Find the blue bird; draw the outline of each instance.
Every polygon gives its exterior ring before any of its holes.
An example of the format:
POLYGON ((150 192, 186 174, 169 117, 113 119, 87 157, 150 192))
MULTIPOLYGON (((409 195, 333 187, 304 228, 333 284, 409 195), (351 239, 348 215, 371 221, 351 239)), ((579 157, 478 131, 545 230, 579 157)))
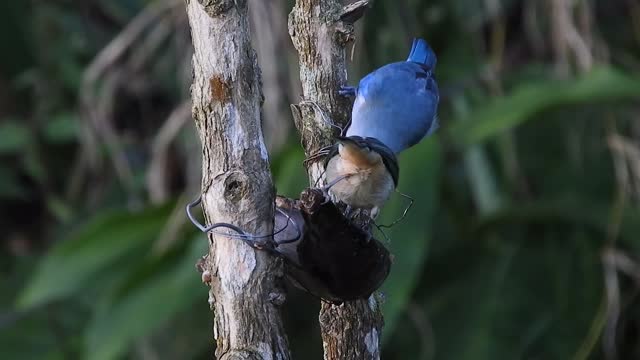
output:
POLYGON ((361 80, 357 88, 351 87, 343 87, 339 93, 346 96, 355 96, 351 120, 346 132, 346 136, 355 136, 368 137, 377 139, 387 146, 396 154, 418 143, 426 136, 432 133, 438 128, 437 109, 439 98, 438 86, 434 77, 436 62, 436 55, 424 39, 414 39, 411 51, 406 61, 388 64, 370 73, 361 80))

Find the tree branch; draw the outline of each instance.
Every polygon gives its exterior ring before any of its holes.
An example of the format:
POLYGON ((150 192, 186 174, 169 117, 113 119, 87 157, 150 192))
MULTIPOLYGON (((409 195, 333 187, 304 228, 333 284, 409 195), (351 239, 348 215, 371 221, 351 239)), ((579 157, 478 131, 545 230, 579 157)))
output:
MULTIPOLYGON (((289 18, 289 31, 295 47, 299 54, 300 72, 304 102, 291 106, 296 126, 301 134, 303 147, 308 158, 324 147, 332 144, 338 132, 328 121, 343 127, 347 124, 351 107, 350 101, 338 94, 339 87, 346 84, 346 70, 345 47, 353 38, 353 23, 361 16, 368 5, 368 1, 359 1, 344 8, 339 0, 297 0, 289 18)), ((379 341, 383 324, 382 315, 376 297, 372 296, 367 300, 347 302, 339 306, 323 303, 319 317, 326 360, 363 359, 380 359, 379 341)), ((312 186, 323 179, 323 165, 316 161, 308 163, 308 172, 312 186)))
MULTIPOLYGON (((246 0, 187 0, 186 4, 194 48, 193 64, 194 74, 192 89, 192 111, 203 147, 202 191, 203 209, 207 222, 228 222, 254 234, 270 234, 273 228, 273 188, 267 153, 263 138, 260 117, 261 94, 259 74, 255 52, 251 47, 246 0)), ((269 299, 282 299, 282 289, 276 286, 282 274, 281 262, 265 252, 255 251, 237 238, 211 233, 209 254, 204 266, 211 276, 210 302, 214 315, 214 337, 217 343, 216 354, 217 359, 289 359, 288 345, 277 306, 269 299)))

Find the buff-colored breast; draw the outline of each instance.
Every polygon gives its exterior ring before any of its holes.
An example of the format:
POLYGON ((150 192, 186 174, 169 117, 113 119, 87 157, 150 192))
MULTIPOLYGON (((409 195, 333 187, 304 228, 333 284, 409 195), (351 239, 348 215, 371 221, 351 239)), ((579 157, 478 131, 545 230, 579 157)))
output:
POLYGON ((339 154, 329 161, 326 170, 327 184, 344 175, 351 175, 330 187, 329 192, 335 200, 341 201, 353 207, 370 209, 375 208, 380 208, 389 197, 395 186, 392 178, 385 166, 379 154, 359 148, 350 144, 340 145, 339 154))

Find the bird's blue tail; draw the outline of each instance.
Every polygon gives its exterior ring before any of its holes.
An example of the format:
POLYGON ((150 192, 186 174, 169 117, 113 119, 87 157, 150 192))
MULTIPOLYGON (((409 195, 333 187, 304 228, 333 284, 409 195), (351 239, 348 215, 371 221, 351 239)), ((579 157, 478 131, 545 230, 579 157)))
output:
POLYGON ((414 38, 412 48, 408 57, 407 61, 422 64, 426 66, 432 70, 434 69, 437 61, 436 56, 432 49, 424 39, 414 38))

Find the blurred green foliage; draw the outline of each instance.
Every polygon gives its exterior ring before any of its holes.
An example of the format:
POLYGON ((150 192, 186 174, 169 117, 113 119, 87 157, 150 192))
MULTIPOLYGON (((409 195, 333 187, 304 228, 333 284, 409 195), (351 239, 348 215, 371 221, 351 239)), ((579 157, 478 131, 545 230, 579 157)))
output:
MULTIPOLYGON (((551 2, 456 0, 377 0, 358 28, 359 36, 350 78, 354 79, 387 62, 404 59, 411 36, 425 37, 437 51, 441 131, 400 156, 400 190, 416 200, 403 222, 384 232, 395 257, 391 275, 383 287, 385 322, 383 359, 615 359, 640 359, 638 280, 640 276, 640 184, 640 5, 635 1, 566 1, 578 38, 587 43, 587 53, 575 51, 577 43, 558 37, 551 2)), ((44 2, 3 2, 0 9, 6 21, 0 21, 0 223, 4 233, 0 255, 0 352, 5 359, 210 359, 214 345, 206 292, 193 265, 206 251, 206 240, 185 223, 182 210, 187 198, 198 191, 199 150, 197 136, 190 123, 174 135, 171 146, 158 151, 156 133, 188 94, 188 30, 181 4, 147 30, 93 83, 86 80, 89 64, 140 13, 160 2, 139 0, 48 1, 44 2), (93 109, 110 120, 109 127, 90 119, 93 109), (88 91, 97 91, 95 102, 83 103, 88 91), (149 180, 166 179, 161 185, 149 180)), ((318 301, 292 288, 283 313, 295 359, 321 359, 317 319, 318 301)), ((289 144, 272 151, 271 161, 278 193, 295 196, 307 183, 296 133, 289 144)), ((388 224, 401 215, 407 200, 396 194, 383 211, 380 223, 388 224)), ((283 0, 283 14, 292 3, 283 0)))

